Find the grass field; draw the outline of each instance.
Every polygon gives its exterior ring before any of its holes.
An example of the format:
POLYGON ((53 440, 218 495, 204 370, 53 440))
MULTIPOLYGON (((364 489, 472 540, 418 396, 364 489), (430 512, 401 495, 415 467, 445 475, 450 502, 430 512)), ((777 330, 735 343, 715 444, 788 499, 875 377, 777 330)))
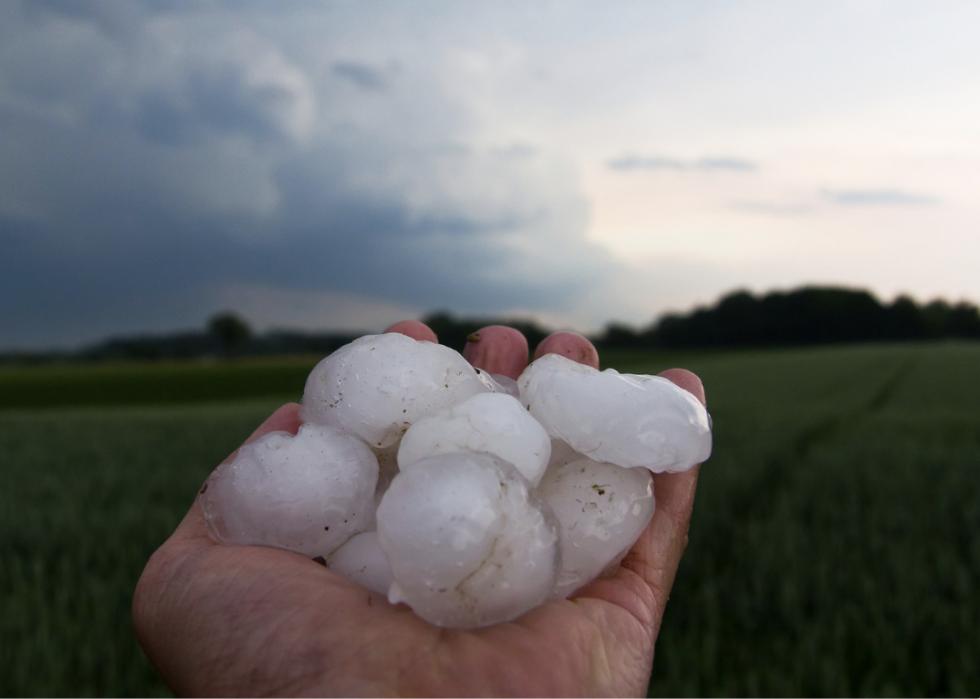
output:
MULTIPOLYGON (((650 372, 682 364, 702 375, 715 425, 715 453, 702 471, 690 543, 675 585, 660 639, 650 690, 653 695, 974 695, 980 694, 980 595, 980 344, 836 347, 779 351, 664 355, 609 354, 604 362, 621 370, 650 372)), ((168 695, 132 638, 128 610, 133 587, 148 556, 172 530, 207 473, 281 401, 298 398, 312 359, 209 366, 193 365, 7 368, 0 370, 0 538, 0 695, 168 695)))

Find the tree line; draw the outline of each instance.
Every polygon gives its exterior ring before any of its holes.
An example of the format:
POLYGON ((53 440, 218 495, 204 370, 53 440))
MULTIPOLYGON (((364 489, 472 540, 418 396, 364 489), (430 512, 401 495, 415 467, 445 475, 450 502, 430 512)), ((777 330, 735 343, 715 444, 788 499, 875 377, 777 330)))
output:
MULTIPOLYGON (((758 295, 742 290, 729 293, 712 306, 700 307, 690 312, 666 314, 642 329, 612 322, 591 338, 600 348, 708 348, 784 346, 860 342, 957 339, 980 339, 980 314, 976 305, 965 302, 951 304, 941 299, 921 305, 904 295, 885 305, 867 291, 833 287, 809 287, 758 295)), ((31 362, 66 359, 96 361, 113 360, 154 360, 208 356, 222 357, 303 354, 327 355, 361 335, 355 332, 330 332, 272 331, 256 335, 244 319, 227 311, 211 317, 203 330, 112 338, 75 352, 35 354, 23 353, 0 355, 0 362, 31 362)), ((530 320, 482 317, 457 317, 447 311, 436 311, 421 318, 438 335, 440 342, 461 352, 468 335, 482 327, 495 324, 510 325, 525 334, 532 349, 552 331, 530 320)))
POLYGON ((696 348, 789 346, 837 343, 955 339, 980 339, 980 314, 976 305, 964 302, 952 304, 940 299, 920 306, 908 296, 900 296, 889 304, 884 304, 868 291, 833 287, 810 286, 788 291, 771 292, 760 296, 741 290, 727 294, 712 306, 698 308, 686 314, 667 314, 646 328, 637 330, 621 324, 609 324, 597 341, 607 347, 696 348))

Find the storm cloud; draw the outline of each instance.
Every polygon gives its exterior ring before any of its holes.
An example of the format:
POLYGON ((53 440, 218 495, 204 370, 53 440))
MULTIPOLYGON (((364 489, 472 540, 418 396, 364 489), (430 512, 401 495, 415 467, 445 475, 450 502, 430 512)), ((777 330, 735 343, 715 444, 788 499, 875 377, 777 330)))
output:
MULTIPOLYGON (((199 322, 242 286, 311 295, 331 293, 419 312, 448 305, 461 312, 497 313, 515 309, 559 310, 612 273, 612 261, 583 237, 589 211, 572 167, 557 155, 525 143, 485 143, 474 137, 466 112, 447 89, 416 71, 396 69, 398 56, 347 56, 343 45, 304 45, 284 40, 281 28, 266 32, 257 6, 135 5, 121 16, 101 2, 65 3, 51 1, 3 6, 0 59, 8 69, 0 88, 0 346, 79 342, 112 332, 164 329, 199 322)), ((289 5, 324 22, 336 6, 289 5)))

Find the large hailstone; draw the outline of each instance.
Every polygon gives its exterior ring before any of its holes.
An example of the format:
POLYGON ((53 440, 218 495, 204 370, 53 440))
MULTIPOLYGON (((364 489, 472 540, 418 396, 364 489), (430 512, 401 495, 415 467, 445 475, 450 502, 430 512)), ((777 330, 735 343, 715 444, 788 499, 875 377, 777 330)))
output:
POLYGON ((564 440, 576 451, 596 460, 626 467, 645 467, 654 472, 672 472, 685 471, 707 459, 711 451, 711 434, 709 417, 703 405, 691 394, 662 377, 619 373, 610 369, 601 372, 556 354, 548 354, 532 363, 518 379, 521 401, 552 437, 564 440))
POLYGON ((377 531, 367 531, 353 536, 342 546, 333 553, 326 562, 329 569, 342 575, 368 589, 386 596, 393 580, 390 567, 380 546, 377 531))
POLYGON ((429 342, 417 341, 399 333, 363 336, 341 348, 320 362, 313 370, 306 383, 300 415, 303 422, 336 426, 361 438, 373 447, 381 449, 394 445, 416 420, 480 393, 492 390, 460 354, 447 347, 429 342))
POLYGON ((421 618, 439 626, 461 628, 479 627, 513 619, 543 602, 552 590, 561 561, 557 525, 552 512, 512 465, 492 454, 459 452, 432 456, 407 465, 393 480, 377 512, 378 538, 395 578, 388 595, 391 603, 406 602, 421 618))
POLYGON ((577 459, 552 461, 537 490, 559 519, 562 550, 562 567, 552 598, 565 598, 594 579, 610 566, 617 564, 642 533, 655 512, 652 475, 647 469, 626 468, 607 463, 601 463, 579 455, 577 459))
POLYGON ((433 454, 463 451, 480 451, 496 454, 515 466, 522 475, 534 486, 539 482, 548 464, 551 450, 551 441, 544 429, 515 398, 505 393, 488 393, 476 395, 459 404, 417 421, 404 435, 397 454, 399 468, 433 454))
POLYGON ((233 461, 218 468, 209 479, 200 499, 210 534, 218 543, 269 546, 291 550, 312 557, 329 555, 353 535, 365 529, 373 515, 375 490, 378 478, 378 463, 370 448, 360 440, 333 427, 305 424, 295 436, 287 432, 272 432, 241 448, 233 461))

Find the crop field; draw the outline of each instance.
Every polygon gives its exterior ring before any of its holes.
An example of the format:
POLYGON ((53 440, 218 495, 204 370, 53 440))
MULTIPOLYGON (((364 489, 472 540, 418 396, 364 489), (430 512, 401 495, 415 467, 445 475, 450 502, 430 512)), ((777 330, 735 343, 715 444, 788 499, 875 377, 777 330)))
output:
MULTIPOLYGON (((702 471, 691 535, 658 641, 650 695, 978 695, 980 691, 980 383, 980 344, 921 344, 654 355, 608 353, 603 361, 623 371, 655 372, 670 366, 687 366, 703 378, 715 429, 715 452, 702 471)), ((278 404, 299 397, 311 359, 192 365, 0 368, 0 695, 168 695, 133 638, 128 614, 132 591, 145 562, 185 512, 205 476, 278 404)))

